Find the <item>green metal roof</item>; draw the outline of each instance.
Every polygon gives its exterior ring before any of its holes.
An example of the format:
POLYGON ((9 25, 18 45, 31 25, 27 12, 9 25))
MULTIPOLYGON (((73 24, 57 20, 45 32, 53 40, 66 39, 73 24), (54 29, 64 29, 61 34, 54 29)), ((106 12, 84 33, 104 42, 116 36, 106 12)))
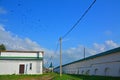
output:
POLYGON ((22 57, 10 56, 0 56, 0 60, 43 60, 43 57, 22 57))
MULTIPOLYGON (((103 56, 110 54, 113 54, 120 51, 120 47, 116 48, 100 53, 92 56, 87 57, 84 59, 82 59, 75 61, 62 65, 63 67, 67 65, 68 65, 82 61, 91 59, 103 56)), ((60 66, 56 67, 56 68, 60 68, 58 67, 60 66)))

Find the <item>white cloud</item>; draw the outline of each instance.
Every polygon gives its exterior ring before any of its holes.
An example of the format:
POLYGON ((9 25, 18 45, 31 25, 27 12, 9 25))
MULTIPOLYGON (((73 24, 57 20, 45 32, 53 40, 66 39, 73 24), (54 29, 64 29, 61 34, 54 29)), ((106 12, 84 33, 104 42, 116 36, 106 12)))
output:
POLYGON ((0 24, 0 29, 1 31, 5 31, 4 27, 3 26, 5 25, 0 24))
POLYGON ((63 60, 68 59, 69 59, 68 62, 69 62, 83 58, 84 58, 84 47, 85 49, 85 57, 89 57, 88 56, 96 54, 96 51, 87 47, 82 46, 84 45, 79 45, 76 47, 70 48, 64 51, 63 50, 63 55, 65 59, 63 60))
POLYGON ((34 41, 30 40, 32 39, 26 38, 23 39, 14 34, 13 34, 10 32, 5 30, 4 25, 0 24, 0 44, 4 44, 6 46, 7 50, 24 50, 22 51, 26 50, 24 51, 28 50, 32 51, 30 50, 35 51, 41 51, 41 50, 45 52, 44 56, 45 58, 44 57, 46 65, 48 61, 51 61, 51 56, 55 58, 53 59, 57 59, 58 58, 58 54, 55 54, 53 50, 50 50, 42 47, 34 41))
POLYGON ((63 54, 67 54, 67 57, 77 59, 80 57, 81 59, 81 56, 80 56, 83 52, 83 47, 81 46, 77 46, 79 47, 74 48, 76 47, 72 48, 70 48, 64 51, 63 54))
POLYGON ((120 45, 116 43, 112 40, 107 40, 102 44, 94 43, 93 46, 94 46, 94 50, 98 51, 96 52, 98 53, 103 52, 107 50, 115 48, 120 46, 120 45))
POLYGON ((118 44, 111 40, 107 40, 106 42, 105 40, 106 45, 110 47, 111 48, 115 48, 119 46, 118 44))
POLYGON ((6 14, 8 12, 2 7, 0 7, 0 14, 6 14))
MULTIPOLYGON (((14 34, 10 33, 12 32, 7 31, 4 29, 4 25, 0 24, 0 44, 4 44, 6 46, 7 50, 31 50, 35 51, 37 50, 41 50, 45 52, 44 56, 45 58, 44 57, 45 61, 45 65, 46 63, 48 67, 51 61, 55 62, 52 64, 58 65, 59 63, 59 53, 54 53, 54 50, 50 50, 42 47, 37 43, 28 38, 25 38, 23 39, 14 34)), ((79 45, 76 47, 72 47, 62 51, 63 59, 63 64, 76 60, 80 59, 84 57, 84 47, 83 45, 79 45)), ((85 47, 85 49, 86 57, 92 55, 102 52, 106 50, 114 48, 119 46, 120 45, 111 40, 108 40, 106 41, 102 44, 96 43, 93 44, 93 48, 92 49, 87 47, 85 47)))
POLYGON ((5 30, 3 26, 4 25, 0 25, 0 44, 4 44, 6 46, 7 50, 41 50, 42 49, 37 43, 33 41, 28 38, 23 39, 18 37, 18 36, 13 34, 10 32, 5 30))
POLYGON ((105 45, 103 44, 94 43, 93 45, 96 51, 101 52, 105 51, 105 45))
MULTIPOLYGON (((118 44, 111 40, 106 40, 103 44, 95 43, 94 43, 92 48, 85 47, 85 55, 86 57, 100 53, 114 48, 119 47, 119 44, 118 44)), ((83 58, 84 58, 84 46, 82 45, 78 45, 80 46, 70 48, 66 50, 63 51, 63 58, 64 56, 63 60, 67 62, 69 62, 83 58)))

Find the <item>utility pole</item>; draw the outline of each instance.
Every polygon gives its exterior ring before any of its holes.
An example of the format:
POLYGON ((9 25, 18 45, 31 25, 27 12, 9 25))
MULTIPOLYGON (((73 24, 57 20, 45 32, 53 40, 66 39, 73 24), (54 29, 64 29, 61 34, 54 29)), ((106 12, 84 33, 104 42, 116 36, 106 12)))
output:
POLYGON ((62 76, 62 38, 60 36, 60 76, 62 76))
POLYGON ((85 58, 85 46, 84 48, 84 60, 85 58))

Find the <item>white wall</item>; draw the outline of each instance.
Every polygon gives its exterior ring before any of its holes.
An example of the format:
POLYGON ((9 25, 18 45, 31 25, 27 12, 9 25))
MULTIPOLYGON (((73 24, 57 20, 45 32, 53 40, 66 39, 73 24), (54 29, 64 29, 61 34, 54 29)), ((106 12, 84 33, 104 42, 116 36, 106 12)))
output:
POLYGON ((42 74, 42 61, 38 61, 32 60, 34 61, 30 60, 0 60, 0 74, 19 74, 19 68, 20 64, 24 64, 25 66, 24 70, 24 74, 42 74), (30 70, 30 63, 32 63, 32 70, 30 70))
POLYGON ((0 52, 0 58, 1 56, 0 63, 0 74, 19 74, 19 68, 20 64, 24 64, 25 68, 24 69, 24 74, 42 74, 43 70, 43 60, 42 59, 38 59, 38 57, 42 57, 43 59, 43 53, 41 52, 37 52, 31 51, 33 52, 29 51, 17 51, 19 52, 15 51, 17 52, 13 51, 14 52, 10 51, 11 52, 4 51, 6 52, 0 52), (21 59, 17 58, 19 59, 16 58, 19 57, 30 57, 28 60, 28 58, 26 60, 25 58, 21 59), (32 63, 32 68, 30 71, 30 63, 32 63), (37 58, 33 60, 34 59, 30 59, 32 57, 37 58), (15 59, 12 59, 12 58, 16 57, 15 59), (10 58, 10 59, 7 59, 7 57, 10 58), (3 58, 6 57, 5 59, 3 58))
POLYGON ((7 56, 16 57, 28 57, 26 56, 31 57, 38 57, 38 53, 39 55, 39 57, 43 57, 42 53, 43 54, 42 52, 37 53, 35 52, 1 52, 1 56, 5 56, 9 57, 7 56))
MULTIPOLYGON (((120 76, 120 52, 117 52, 117 53, 105 55, 100 57, 98 57, 91 59, 86 60, 77 62, 67 65, 63 67, 63 71, 64 73, 73 74, 83 74, 94 75, 109 76, 120 76), (97 69, 96 72, 95 74, 95 69, 97 69)), ((56 71, 60 72, 59 71, 59 68, 54 71, 56 71)))

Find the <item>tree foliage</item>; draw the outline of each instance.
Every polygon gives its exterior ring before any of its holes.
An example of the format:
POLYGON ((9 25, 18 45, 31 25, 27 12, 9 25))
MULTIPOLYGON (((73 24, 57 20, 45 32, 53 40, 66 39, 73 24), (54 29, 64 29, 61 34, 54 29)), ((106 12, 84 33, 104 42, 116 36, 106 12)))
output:
POLYGON ((53 68, 53 65, 51 61, 49 68, 53 68))
POLYGON ((5 51, 6 49, 5 45, 3 44, 1 44, 0 47, 0 51, 5 51))

